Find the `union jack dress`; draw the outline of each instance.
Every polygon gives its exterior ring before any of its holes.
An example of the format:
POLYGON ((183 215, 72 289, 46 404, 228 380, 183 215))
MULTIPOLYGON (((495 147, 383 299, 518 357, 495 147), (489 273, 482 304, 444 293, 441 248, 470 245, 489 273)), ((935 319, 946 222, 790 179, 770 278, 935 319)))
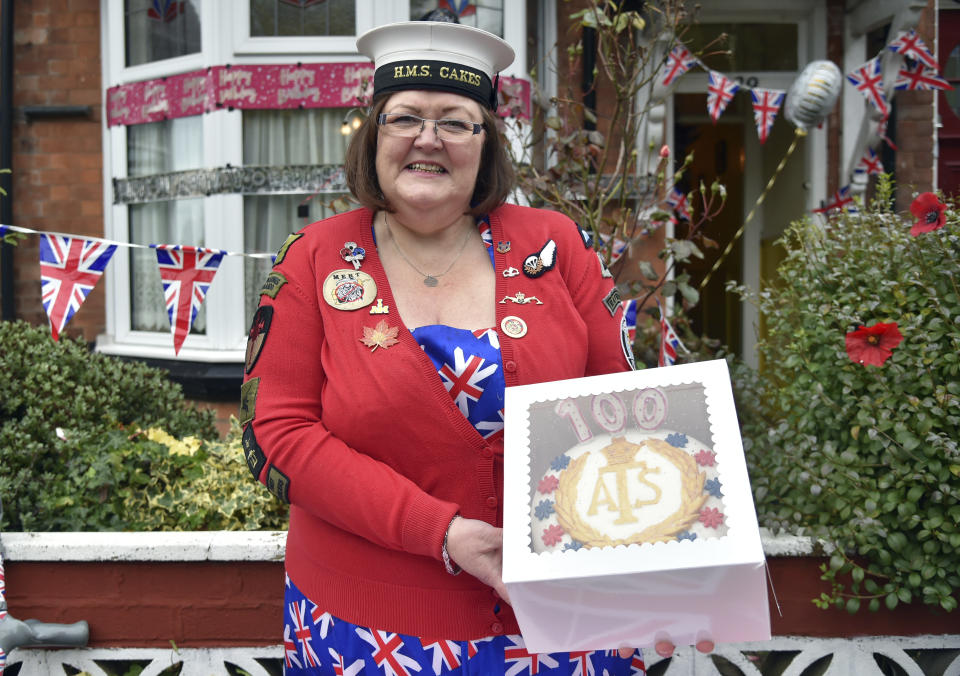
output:
MULTIPOLYGON (((521 635, 493 636, 470 641, 462 641, 417 637, 353 624, 333 616, 306 598, 289 577, 286 581, 284 605, 284 673, 288 675, 354 676, 364 674, 383 674, 387 676, 438 676, 445 674, 488 676, 500 674, 507 676, 561 675, 566 676, 623 676, 646 673, 641 651, 636 650, 630 658, 621 658, 616 650, 585 651, 543 654, 528 653, 521 635)), ((412 334, 436 368, 438 374, 457 406, 485 439, 503 430, 503 403, 505 386, 498 333, 493 329, 472 331, 440 325, 413 328, 412 334)), ((477 223, 493 262, 493 252, 488 220, 482 219, 477 223)))

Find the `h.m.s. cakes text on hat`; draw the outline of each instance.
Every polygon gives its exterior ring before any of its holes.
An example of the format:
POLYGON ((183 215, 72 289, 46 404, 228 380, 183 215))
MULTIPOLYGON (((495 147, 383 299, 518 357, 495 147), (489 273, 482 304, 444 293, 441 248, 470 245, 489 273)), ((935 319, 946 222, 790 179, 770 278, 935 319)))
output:
MULTIPOLYGON (((440 65, 438 71, 438 76, 444 79, 453 80, 479 87, 482 83, 483 75, 479 72, 461 67, 456 67, 448 65, 440 65)), ((433 77, 431 66, 438 65, 435 63, 393 64, 393 80, 400 80, 413 77, 429 78, 433 77)))

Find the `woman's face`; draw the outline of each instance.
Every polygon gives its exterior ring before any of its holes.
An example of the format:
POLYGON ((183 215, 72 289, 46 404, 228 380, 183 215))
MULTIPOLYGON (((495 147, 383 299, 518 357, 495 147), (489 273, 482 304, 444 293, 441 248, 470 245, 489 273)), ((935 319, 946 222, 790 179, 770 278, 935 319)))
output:
MULTIPOLYGON (((421 211, 441 206, 457 210, 457 214, 467 212, 473 194, 486 132, 472 135, 461 141, 442 141, 437 137, 432 123, 426 123, 420 135, 410 138, 390 135, 380 128, 377 142, 376 171, 381 190, 390 204, 397 210, 409 209, 421 211)), ((483 121, 479 104, 471 99, 451 93, 415 90, 393 93, 383 109, 383 113, 407 113, 426 119, 456 119, 479 123, 483 121)))

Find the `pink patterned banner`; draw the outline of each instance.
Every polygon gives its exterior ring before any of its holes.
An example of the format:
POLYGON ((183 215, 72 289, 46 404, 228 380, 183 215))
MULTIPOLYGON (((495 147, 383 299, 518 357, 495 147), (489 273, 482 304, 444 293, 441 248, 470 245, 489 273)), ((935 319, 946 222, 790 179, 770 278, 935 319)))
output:
MULTIPOLYGON (((140 124, 210 112, 222 107, 245 109, 340 108, 364 106, 368 103, 373 74, 373 65, 369 62, 344 62, 276 65, 238 65, 216 66, 200 71, 112 87, 107 90, 107 126, 140 124)), ((507 83, 519 88, 525 109, 529 112, 530 86, 527 81, 501 77, 501 86, 507 83)))

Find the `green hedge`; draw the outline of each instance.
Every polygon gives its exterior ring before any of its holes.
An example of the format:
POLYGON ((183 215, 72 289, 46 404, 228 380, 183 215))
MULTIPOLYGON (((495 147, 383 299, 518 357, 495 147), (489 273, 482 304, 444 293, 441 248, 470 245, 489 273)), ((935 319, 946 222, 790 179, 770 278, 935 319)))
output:
POLYGON ((286 508, 252 480, 244 462, 237 433, 221 442, 214 426, 214 413, 187 404, 180 388, 161 370, 91 352, 85 343, 63 337, 54 343, 47 328, 17 322, 0 322, 0 438, 0 497, 4 506, 0 529, 36 531, 236 529, 285 528, 286 508))

